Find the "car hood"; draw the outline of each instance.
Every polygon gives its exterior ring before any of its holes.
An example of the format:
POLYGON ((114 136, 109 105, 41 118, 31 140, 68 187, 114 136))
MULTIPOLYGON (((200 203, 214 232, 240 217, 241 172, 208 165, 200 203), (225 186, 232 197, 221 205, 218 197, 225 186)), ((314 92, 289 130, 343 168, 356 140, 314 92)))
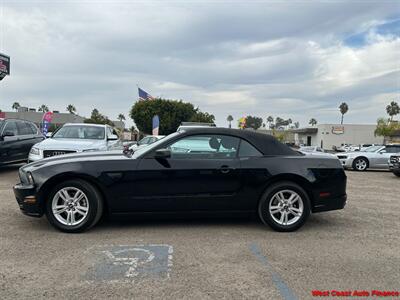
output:
POLYGON ((98 140, 76 139, 59 139, 49 138, 35 145, 35 147, 44 150, 65 150, 78 151, 92 149, 99 149, 105 145, 105 140, 98 140))
POLYGON ((132 160, 133 158, 123 154, 122 150, 113 150, 109 151, 93 151, 81 153, 75 153, 51 157, 39 160, 35 162, 30 163, 20 168, 25 171, 30 171, 39 168, 47 166, 62 164, 78 163, 88 161, 107 161, 128 159, 132 160))

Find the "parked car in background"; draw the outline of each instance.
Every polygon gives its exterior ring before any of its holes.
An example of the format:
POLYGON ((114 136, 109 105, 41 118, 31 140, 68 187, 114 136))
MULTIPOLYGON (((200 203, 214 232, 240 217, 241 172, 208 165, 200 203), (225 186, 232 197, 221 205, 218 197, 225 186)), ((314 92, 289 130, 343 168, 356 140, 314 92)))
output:
POLYGON ((298 149, 298 150, 302 152, 317 152, 321 153, 325 152, 321 147, 315 146, 303 146, 298 149))
POLYGON ((106 207, 108 213, 115 216, 142 213, 146 214, 179 213, 187 216, 191 214, 242 213, 246 215, 257 213, 262 221, 278 231, 294 231, 304 224, 311 213, 342 209, 346 203, 346 175, 339 161, 330 157, 309 157, 292 150, 271 136, 251 131, 222 128, 203 128, 174 133, 148 146, 137 150, 131 155, 123 155, 121 151, 85 153, 55 157, 26 165, 19 170, 20 182, 13 189, 21 211, 27 215, 39 217, 45 214, 52 225, 63 232, 81 232, 90 228, 100 219, 106 207))
POLYGON ((30 149, 35 144, 43 140, 44 138, 34 123, 19 119, 4 119, 0 121, 0 164, 13 163, 27 161, 30 149))
POLYGON ((139 141, 136 143, 132 144, 129 148, 129 150, 134 151, 135 151, 140 148, 147 146, 165 137, 164 135, 160 135, 156 136, 154 135, 150 135, 143 138, 139 141))
POLYGON ((181 131, 189 129, 198 128, 216 127, 217 126, 213 123, 209 123, 195 122, 182 122, 180 126, 179 126, 177 130, 178 132, 181 131))
POLYGON ((297 150, 306 155, 313 155, 324 156, 335 157, 336 159, 336 156, 330 153, 325 152, 321 147, 315 146, 304 146, 302 147, 301 147, 297 150))
POLYGON ((51 137, 46 139, 41 142, 34 145, 29 154, 29 161, 31 162, 58 155, 80 152, 97 151, 102 151, 120 148, 122 151, 122 144, 115 129, 108 125, 94 124, 88 124, 84 123, 80 124, 76 123, 68 123, 53 133, 51 137))
POLYGON ((389 160, 389 168, 396 176, 400 177, 400 153, 391 156, 389 160))
POLYGON ((391 144, 393 145, 377 146, 372 146, 367 148, 363 151, 358 151, 342 153, 337 153, 336 155, 342 163, 343 167, 348 169, 352 169, 358 171, 364 171, 369 168, 374 169, 388 169, 388 161, 391 155, 395 154, 400 152, 400 144, 391 144))

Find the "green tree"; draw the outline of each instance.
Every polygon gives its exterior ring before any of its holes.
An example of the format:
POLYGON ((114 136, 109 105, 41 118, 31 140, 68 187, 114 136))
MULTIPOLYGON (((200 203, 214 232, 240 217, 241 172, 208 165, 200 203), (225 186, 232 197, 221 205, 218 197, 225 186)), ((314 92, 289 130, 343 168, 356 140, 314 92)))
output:
POLYGON ((231 128, 231 122, 234 120, 232 116, 230 115, 228 115, 227 120, 229 124, 229 128, 231 128))
POLYGON ((380 118, 377 121, 377 126, 375 130, 375 135, 378 136, 383 136, 384 138, 384 143, 386 143, 387 139, 392 136, 396 135, 400 133, 400 123, 396 122, 392 122, 390 119, 380 118))
POLYGON ((215 119, 215 116, 206 112, 202 112, 198 109, 195 109, 195 114, 191 117, 189 121, 193 122, 210 123, 214 123, 215 119))
POLYGON ((274 123, 274 118, 272 116, 268 116, 266 120, 269 125, 269 127, 271 130, 274 126, 273 121, 274 123))
POLYGON ((44 112, 48 112, 49 110, 48 106, 44 104, 42 104, 38 109, 38 111, 44 112))
POLYGON ((121 123, 123 120, 126 120, 125 116, 123 115, 125 114, 120 113, 117 118, 121 123))
POLYGON ((387 104, 386 111, 387 113, 390 117, 390 121, 393 121, 393 116, 394 116, 400 113, 400 108, 398 103, 394 101, 392 101, 388 106, 387 104))
POLYGON ((131 107, 130 116, 134 121, 140 132, 150 134, 152 130, 152 118, 156 115, 158 115, 160 120, 160 134, 165 135, 176 131, 181 122, 194 121, 211 123, 214 122, 215 116, 202 112, 198 109, 194 108, 193 104, 185 102, 174 100, 157 98, 153 100, 143 101, 138 101, 131 107))
POLYGON ((295 123, 294 121, 294 126, 297 130, 300 126, 300 123, 297 121, 295 123))
POLYGON ((66 109, 70 114, 74 114, 76 113, 76 109, 74 105, 70 104, 66 107, 66 109))
POLYGON ((284 119, 280 117, 276 117, 275 119, 275 123, 274 128, 278 128, 282 126, 286 126, 287 125, 285 120, 284 119))
POLYGON ((339 108, 341 115, 341 124, 343 124, 344 113, 345 114, 347 113, 349 108, 347 104, 348 103, 342 102, 339 107, 339 108))
POLYGON ((84 120, 84 123, 101 124, 107 124, 113 126, 114 126, 114 124, 107 116, 103 115, 95 108, 92 112, 90 118, 84 120))
POLYGON ((311 126, 315 126, 317 124, 317 120, 315 118, 311 118, 309 121, 309 123, 311 126))
POLYGON ((262 118, 261 118, 254 116, 247 116, 246 118, 246 122, 245 127, 248 128, 252 128, 256 130, 261 127, 263 122, 262 118))
POLYGON ((20 102, 14 102, 12 106, 12 109, 16 110, 17 112, 20 106, 21 107, 19 103, 20 102))

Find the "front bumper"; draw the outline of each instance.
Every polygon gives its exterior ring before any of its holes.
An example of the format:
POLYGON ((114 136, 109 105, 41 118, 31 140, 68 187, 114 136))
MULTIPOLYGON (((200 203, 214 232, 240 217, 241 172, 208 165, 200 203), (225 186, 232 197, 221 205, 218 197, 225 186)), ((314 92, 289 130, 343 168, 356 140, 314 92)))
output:
POLYGON ((389 165, 389 169, 393 172, 395 172, 400 173, 400 163, 393 163, 389 165))
POLYGON ((18 204, 20 209, 24 214, 35 217, 40 217, 43 215, 43 211, 36 196, 36 188, 32 185, 26 185, 18 184, 13 187, 14 193, 18 204))
POLYGON ((352 168, 353 163, 354 159, 355 158, 349 157, 345 158, 339 158, 340 161, 342 165, 345 169, 349 169, 352 168))

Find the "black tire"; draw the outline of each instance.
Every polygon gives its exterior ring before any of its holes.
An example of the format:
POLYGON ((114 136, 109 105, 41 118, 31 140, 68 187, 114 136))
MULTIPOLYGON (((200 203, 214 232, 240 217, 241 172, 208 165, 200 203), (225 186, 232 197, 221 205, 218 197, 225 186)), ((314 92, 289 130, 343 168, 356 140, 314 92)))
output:
POLYGON ((101 217, 103 213, 103 200, 101 195, 97 189, 91 184, 83 180, 78 179, 74 180, 69 180, 56 185, 54 189, 50 193, 48 198, 46 202, 46 216, 51 225, 52 225, 57 229, 64 232, 71 233, 78 233, 87 230, 93 226, 98 222, 101 217), (83 192, 86 196, 88 203, 88 208, 87 215, 81 219, 83 220, 79 224, 75 225, 66 225, 60 222, 55 216, 53 212, 52 205, 53 200, 57 193, 62 189, 67 187, 76 188, 83 192))
MULTIPOLYGON (((308 218, 310 214, 310 200, 307 194, 302 187, 295 183, 288 181, 283 181, 274 184, 269 187, 265 192, 261 198, 258 209, 259 216, 263 223, 270 226, 274 230, 282 232, 289 232, 294 231, 298 229, 305 223, 308 218), (303 210, 301 215, 299 219, 292 224, 283 225, 274 220, 269 208, 271 201, 275 201, 274 199, 274 195, 281 191, 284 191, 287 190, 297 193, 301 200, 303 204, 303 210)), ((292 216, 292 220, 295 218, 292 216)))
POLYGON ((398 177, 400 177, 400 171, 393 171, 393 174, 398 177))
POLYGON ((366 158, 362 157, 357 157, 353 162, 352 166, 353 170, 358 171, 366 171, 369 166, 369 162, 366 158))

